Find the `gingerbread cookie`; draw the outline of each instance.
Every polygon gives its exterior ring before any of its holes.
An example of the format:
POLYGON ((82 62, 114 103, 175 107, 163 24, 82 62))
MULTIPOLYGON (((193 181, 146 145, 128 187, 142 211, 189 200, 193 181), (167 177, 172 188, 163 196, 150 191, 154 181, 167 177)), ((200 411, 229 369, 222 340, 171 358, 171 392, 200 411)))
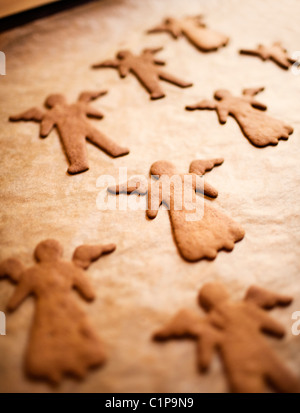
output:
POLYGON ((201 178, 205 173, 214 167, 223 163, 223 159, 214 159, 208 161, 198 160, 191 162, 189 174, 176 175, 176 170, 172 163, 165 161, 158 161, 151 166, 150 174, 159 178, 154 184, 149 182, 148 188, 141 186, 134 179, 116 186, 107 188, 109 192, 116 194, 123 192, 131 193, 135 191, 141 195, 148 193, 148 201, 147 216, 151 219, 155 218, 162 203, 168 207, 175 242, 181 255, 185 260, 193 262, 204 258, 214 259, 219 251, 223 249, 230 251, 234 248, 234 243, 241 240, 244 236, 244 230, 235 222, 220 211, 205 203, 199 214, 196 204, 196 192, 200 192, 211 198, 217 197, 218 192, 201 178))
POLYGON ((230 388, 232 392, 250 393, 263 392, 270 386, 273 390, 281 392, 300 392, 300 381, 280 360, 263 336, 264 333, 281 339, 285 333, 283 326, 268 315, 265 310, 274 308, 278 306, 285 306, 291 304, 292 298, 267 291, 257 287, 250 287, 243 301, 233 302, 222 284, 214 283, 208 283, 203 286, 199 294, 199 303, 208 314, 205 318, 190 310, 182 310, 163 328, 153 335, 155 340, 166 340, 174 338, 191 338, 197 341, 197 357, 200 370, 205 371, 209 368, 214 352, 218 352, 224 366, 230 388))
POLYGON ((259 44, 256 49, 241 49, 240 54, 259 57, 262 61, 270 60, 272 61, 282 68, 287 70, 291 66, 297 61, 288 56, 287 49, 283 48, 280 42, 276 42, 270 46, 266 46, 259 44))
POLYGON ((5 260, 0 265, 0 278, 6 276, 18 283, 15 291, 8 304, 8 310, 15 311, 30 294, 36 298, 36 309, 25 358, 25 368, 27 373, 34 378, 46 379, 53 383, 59 383, 62 379, 64 374, 71 374, 76 377, 81 378, 87 374, 88 368, 102 365, 106 358, 103 344, 71 291, 75 288, 85 301, 91 301, 96 297, 83 269, 88 268, 92 261, 98 260, 102 255, 112 253, 116 248, 114 244, 92 246, 84 245, 76 248, 73 257, 73 262, 62 261, 63 248, 56 240, 46 240, 39 243, 36 248, 34 254, 37 264, 25 270, 19 261, 12 259, 5 260))
POLYGON ((227 45, 229 38, 226 36, 208 28, 206 26, 203 22, 203 15, 192 17, 188 17, 181 19, 170 18, 166 18, 163 23, 149 30, 148 33, 168 32, 175 40, 181 36, 185 36, 189 42, 193 44, 195 47, 204 52, 213 51, 219 48, 227 45))
POLYGON ((75 174, 83 172, 89 169, 86 145, 86 139, 113 157, 117 157, 125 155, 129 153, 128 149, 120 146, 89 124, 87 116, 99 119, 102 119, 104 115, 96 109, 90 106, 89 102, 105 95, 108 91, 102 91, 98 92, 85 92, 81 93, 76 103, 71 104, 67 104, 64 96, 59 94, 49 95, 44 104, 50 109, 43 111, 38 108, 32 108, 18 115, 9 117, 11 121, 35 121, 41 123, 40 130, 40 136, 43 138, 47 137, 53 128, 56 127, 60 136, 65 151, 70 164, 68 169, 68 173, 75 174))
POLYGON ((155 49, 144 49, 140 55, 134 55, 131 51, 125 50, 118 52, 115 60, 109 60, 99 63, 93 65, 92 68, 96 69, 99 68, 113 68, 118 69, 121 78, 126 77, 129 72, 133 73, 150 94, 152 100, 163 98, 165 94, 160 86, 159 79, 164 80, 182 88, 190 87, 193 84, 181 80, 165 71, 159 66, 165 65, 165 62, 154 57, 156 53, 162 50, 162 48, 157 48, 155 49))
POLYGON ((216 110, 220 123, 225 124, 229 115, 235 118, 243 133, 253 145, 260 147, 264 147, 268 145, 277 145, 280 139, 287 140, 293 132, 293 128, 280 120, 270 117, 260 111, 265 111, 268 107, 254 98, 255 95, 264 90, 264 88, 257 88, 255 89, 244 89, 242 97, 236 97, 226 90, 217 90, 214 95, 215 101, 207 100, 203 100, 196 104, 187 106, 186 110, 216 110))

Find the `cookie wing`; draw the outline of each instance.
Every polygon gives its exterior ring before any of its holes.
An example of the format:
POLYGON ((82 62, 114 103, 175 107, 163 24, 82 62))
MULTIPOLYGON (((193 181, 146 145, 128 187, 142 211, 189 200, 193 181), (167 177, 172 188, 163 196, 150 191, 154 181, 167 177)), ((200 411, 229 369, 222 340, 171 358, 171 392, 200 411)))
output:
POLYGON ((278 294, 256 286, 251 286, 247 291, 244 300, 248 302, 252 302, 259 307, 267 309, 271 309, 280 306, 286 306, 292 303, 292 297, 278 294))
POLYGON ((76 248, 73 255, 72 259, 75 265, 84 269, 87 269, 91 263, 99 259, 103 255, 112 253, 116 248, 116 244, 109 244, 105 245, 82 245, 76 248))
POLYGON ((44 112, 38 108, 35 107, 16 115, 10 116, 9 119, 11 121, 34 121, 38 122, 42 121, 42 120, 44 116, 44 112))

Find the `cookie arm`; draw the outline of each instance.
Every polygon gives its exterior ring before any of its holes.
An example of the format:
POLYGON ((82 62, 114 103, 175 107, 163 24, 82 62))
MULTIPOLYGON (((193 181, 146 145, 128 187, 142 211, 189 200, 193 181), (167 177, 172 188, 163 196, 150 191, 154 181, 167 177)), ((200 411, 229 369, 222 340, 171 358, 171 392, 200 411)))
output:
POLYGON ((112 253, 116 248, 116 244, 107 244, 105 245, 82 245, 76 248, 73 255, 72 259, 75 265, 81 268, 86 269, 91 265, 91 263, 99 259, 103 255, 112 253))
POLYGON ((164 32, 168 32, 169 30, 166 24, 162 23, 162 24, 156 26, 152 28, 147 30, 147 33, 150 34, 164 32))
POLYGON ((267 110, 267 106, 264 104, 254 99, 251 101, 251 105, 255 108, 263 111, 267 110))
POLYGON ((103 90, 99 91, 95 91, 91 92, 87 91, 80 94, 78 98, 78 102, 82 102, 84 109, 85 114, 90 117, 101 119, 104 117, 103 113, 96 109, 90 106, 89 103, 90 102, 99 98, 106 95, 109 92, 106 90, 103 90))
POLYGON ((88 106, 86 108, 86 112, 85 112, 88 117, 92 117, 98 119, 102 119, 104 116, 104 114, 98 110, 92 107, 88 106))
POLYGON ((86 300, 87 301, 93 301, 95 298, 95 293, 93 288, 89 280, 84 271, 80 270, 79 268, 75 268, 73 272, 73 287, 78 291, 82 298, 86 300))
POLYGON ((78 102, 81 102, 88 103, 101 97, 107 94, 109 92, 106 90, 102 90, 100 91, 92 91, 94 92, 86 91, 81 93, 78 98, 78 102))
POLYGON ((0 263, 0 278, 4 278, 7 277, 11 279, 15 282, 19 280, 21 275, 24 270, 24 268, 22 264, 19 260, 12 258, 10 258, 5 260, 0 263))
POLYGON ((49 116, 46 115, 41 122, 40 127, 40 136, 43 138, 47 137, 55 125, 55 121, 49 116))
POLYGON ((122 78, 124 78, 128 75, 130 71, 130 67, 125 64, 126 63, 121 62, 118 67, 119 76, 122 78))
POLYGON ((255 88, 248 88, 244 89, 242 93, 244 93, 242 94, 246 96, 250 96, 252 97, 263 91, 264 91, 264 87, 259 87, 255 88))
POLYGON ((45 115, 43 111, 38 108, 34 107, 32 108, 19 114, 10 116, 9 119, 9 120, 14 122, 17 121, 30 121, 41 122, 43 119, 44 115, 45 115))
POLYGON ((160 205, 161 207, 162 201, 162 193, 161 182, 159 181, 153 185, 149 185, 148 194, 148 204, 147 211, 146 213, 148 218, 152 219, 156 218, 160 205))
POLYGON ((158 25, 147 31, 148 34, 160 33, 164 32, 168 33, 175 39, 176 39, 180 36, 181 32, 181 30, 178 26, 177 28, 176 25, 169 22, 165 22, 159 25, 158 25))
POLYGON ((217 104, 216 107, 216 109, 218 117, 220 124, 225 124, 227 120, 229 114, 229 110, 225 107, 220 104, 217 104))
POLYGON ((197 192, 202 193, 207 196, 208 196, 211 198, 216 198, 218 195, 218 191, 212 186, 206 182, 205 181, 203 177, 196 175, 194 175, 193 178, 193 189, 197 192))
POLYGON ((205 23, 204 22, 203 23, 204 15, 200 14, 199 15, 192 17, 192 19, 195 23, 196 24, 199 26, 204 28, 207 27, 205 23))
POLYGON ((285 329, 280 323, 273 319, 263 310, 257 307, 253 307, 250 311, 253 318, 255 318, 259 324, 260 330, 267 334, 280 338, 282 338, 285 334, 285 329))
POLYGON ((212 359, 217 348, 221 343, 221 333, 220 333, 208 325, 204 324, 199 335, 197 346, 197 355, 198 365, 201 371, 206 371, 209 367, 211 363, 212 359))
POLYGON ((288 70, 291 65, 292 64, 296 62, 294 61, 286 55, 281 55, 278 53, 273 55, 272 54, 271 59, 274 61, 282 68, 288 70))
POLYGON ((110 60, 105 60, 105 61, 94 64, 91 66, 93 69, 104 68, 118 68, 120 64, 120 61, 116 59, 112 59, 110 60))
POLYGON ((107 190, 109 192, 116 195, 123 193, 128 194, 130 194, 134 192, 140 195, 146 195, 148 191, 148 184, 147 180, 144 176, 140 176, 138 177, 133 177, 128 180, 128 181, 112 186, 108 187, 107 190))
POLYGON ((155 59, 153 60, 156 65, 158 65, 162 66, 166 65, 166 62, 160 59, 155 59))
POLYGON ((202 320, 199 315, 189 310, 184 309, 178 312, 164 327, 153 334, 153 340, 161 341, 175 338, 188 337, 196 337, 199 335, 199 331, 202 320))
POLYGON ((31 276, 26 276, 26 272, 21 278, 19 283, 16 288, 14 293, 10 299, 7 305, 7 309, 12 312, 17 309, 28 296, 33 292, 32 287, 32 285, 30 281, 31 280, 31 276))
POLYGON ((245 55, 253 56, 257 56, 263 59, 264 61, 265 59, 265 58, 259 50, 260 49, 240 49, 239 52, 240 54, 245 55))
POLYGON ((293 64, 297 62, 298 64, 298 60, 294 58, 288 57, 287 56, 287 61, 288 59, 289 63, 293 64))
POLYGON ((198 364, 201 370, 206 370, 209 366, 215 350, 221 342, 221 334, 216 331, 197 314, 189 310, 181 310, 165 327, 153 334, 153 340, 162 341, 177 338, 195 338, 198 340, 197 353, 198 364))
POLYGON ((190 111, 197 110, 215 110, 217 106, 215 101, 205 99, 193 105, 189 105, 185 107, 185 109, 190 111))
POLYGON ((146 56, 153 55, 163 50, 163 47, 159 47, 155 48, 145 48, 142 53, 143 56, 146 56))

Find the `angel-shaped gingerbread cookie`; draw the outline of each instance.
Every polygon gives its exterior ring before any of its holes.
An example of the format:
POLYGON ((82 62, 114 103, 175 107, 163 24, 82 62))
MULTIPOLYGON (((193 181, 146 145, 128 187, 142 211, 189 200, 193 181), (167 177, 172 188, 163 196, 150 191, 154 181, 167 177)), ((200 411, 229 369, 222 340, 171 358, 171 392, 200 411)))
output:
POLYGON ((91 262, 97 260, 104 254, 109 254, 115 250, 115 244, 103 245, 84 245, 77 247, 74 253, 72 262, 67 262, 62 260, 63 249, 57 241, 49 239, 39 243, 35 249, 34 254, 37 264, 27 269, 16 259, 10 259, 3 261, 0 265, 0 278, 6 276, 12 279, 17 285, 16 289, 7 306, 8 310, 15 311, 29 295, 33 295, 36 300, 35 314, 25 357, 25 367, 27 374, 34 378, 46 379, 53 383, 59 383, 62 379, 64 374, 71 374, 76 377, 81 378, 87 374, 88 368, 102 365, 106 358, 103 344, 90 323, 87 316, 78 304, 77 300, 72 291, 74 287, 86 301, 92 301, 96 297, 84 271, 90 266, 91 262))
POLYGON ((199 303, 207 313, 207 317, 202 317, 194 311, 188 310, 182 310, 163 328, 154 334, 155 340, 166 340, 174 338, 190 338, 197 341, 197 359, 200 370, 205 371, 209 368, 214 352, 218 352, 224 367, 231 392, 253 393, 263 392, 270 387, 275 391, 284 392, 300 392, 300 381, 279 359, 270 345, 262 335, 268 334, 281 339, 285 333, 283 326, 268 315, 265 310, 291 304, 292 298, 270 292, 254 286, 249 288, 243 301, 236 302, 232 301, 223 285, 216 283, 208 283, 203 286, 199 294, 199 303))
POLYGON ((192 86, 192 83, 183 81, 162 69, 161 66, 166 64, 165 62, 154 57, 156 53, 162 50, 162 48, 150 49, 144 49, 140 55, 134 55, 130 50, 125 50, 118 52, 115 59, 94 64, 92 68, 96 69, 99 68, 113 68, 118 69, 121 78, 126 77, 129 72, 133 73, 150 94, 152 100, 163 98, 165 94, 160 85, 160 79, 171 83, 179 87, 184 88, 192 86))
POLYGON ((43 138, 47 137, 53 128, 56 127, 58 131, 65 151, 70 164, 68 169, 68 173, 75 174, 83 172, 89 169, 87 152, 86 147, 86 139, 113 157, 117 157, 125 155, 129 153, 128 149, 120 146, 91 125, 88 121, 87 117, 102 119, 104 115, 99 111, 89 105, 89 102, 105 95, 108 91, 102 91, 98 92, 83 92, 80 94, 77 102, 72 104, 68 104, 64 96, 60 94, 54 94, 47 97, 45 105, 48 109, 44 111, 38 108, 32 108, 20 114, 10 117, 10 121, 33 121, 40 122, 40 136, 43 138))
POLYGON ((191 162, 189 174, 177 174, 173 164, 166 161, 158 161, 151 166, 150 175, 157 177, 157 181, 150 180, 147 185, 142 185, 133 178, 126 182, 113 187, 109 187, 108 191, 115 194, 134 192, 143 195, 148 194, 147 216, 151 219, 155 218, 162 203, 168 207, 175 242, 181 255, 185 260, 193 262, 204 258, 214 259, 219 251, 223 249, 230 251, 234 248, 234 243, 241 240, 244 236, 244 231, 240 225, 220 211, 214 208, 204 200, 200 208, 196 201, 196 192, 202 193, 211 198, 216 198, 218 193, 213 187, 204 181, 203 175, 218 165, 222 164, 223 159, 213 159, 209 160, 198 160, 191 162))
POLYGON ((149 30, 148 33, 169 32, 175 40, 181 36, 185 36, 195 47, 204 52, 213 51, 219 48, 227 45, 229 38, 226 36, 213 30, 208 28, 203 22, 203 15, 192 17, 188 17, 181 19, 170 18, 166 18, 163 23, 149 30))
POLYGON ((264 147, 268 145, 277 145, 280 139, 287 140, 293 132, 293 128, 282 121, 271 117, 262 112, 268 108, 264 104, 256 100, 254 96, 265 89, 263 88, 257 88, 255 89, 243 89, 243 96, 238 97, 234 96, 227 90, 217 90, 214 95, 215 101, 207 100, 203 100, 198 103, 186 107, 187 110, 214 110, 217 112, 220 124, 225 124, 229 115, 235 118, 243 133, 253 145, 260 147, 264 147))
POLYGON ((282 68, 287 70, 291 65, 297 61, 288 56, 288 54, 286 49, 282 47, 281 42, 275 42, 270 46, 266 46, 259 44, 256 49, 241 49, 240 54, 259 57, 264 61, 268 60, 272 61, 282 68))

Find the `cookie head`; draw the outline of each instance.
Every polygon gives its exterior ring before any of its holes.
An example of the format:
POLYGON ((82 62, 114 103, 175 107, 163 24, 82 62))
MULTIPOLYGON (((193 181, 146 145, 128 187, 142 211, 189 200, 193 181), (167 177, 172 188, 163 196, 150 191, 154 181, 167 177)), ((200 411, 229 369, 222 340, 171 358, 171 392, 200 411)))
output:
POLYGON ((200 14, 196 16, 188 16, 187 15, 186 20, 191 21, 198 24, 201 27, 206 27, 205 23, 203 22, 204 16, 205 15, 200 14))
POLYGON ((58 241, 52 239, 48 239, 39 243, 35 249, 34 253, 35 259, 39 262, 48 262, 57 261, 61 258, 63 253, 63 249, 62 247, 58 241))
POLYGON ((176 22, 174 18, 167 18, 163 20, 164 24, 169 25, 171 25, 175 23, 176 22))
POLYGON ((220 89, 216 91, 214 95, 214 98, 218 100, 221 100, 232 95, 231 94, 228 90, 222 89, 220 89))
POLYGON ((167 161, 158 161, 154 163, 153 163, 150 170, 150 174, 152 175, 159 176, 159 177, 163 175, 173 175, 175 174, 175 170, 174 166, 171 162, 167 161))
POLYGON ((45 104, 47 107, 52 108, 57 105, 62 105, 66 103, 64 96, 60 94, 53 94, 48 96, 45 102, 45 104))
POLYGON ((123 60, 131 55, 131 52, 128 50, 121 50, 123 51, 120 51, 117 53, 117 57, 118 59, 123 60))
POLYGON ((209 311, 213 309, 218 306, 225 301, 227 301, 229 297, 227 292, 223 285, 222 284, 214 283, 209 283, 204 285, 200 292, 198 297, 200 305, 207 311, 209 311))

